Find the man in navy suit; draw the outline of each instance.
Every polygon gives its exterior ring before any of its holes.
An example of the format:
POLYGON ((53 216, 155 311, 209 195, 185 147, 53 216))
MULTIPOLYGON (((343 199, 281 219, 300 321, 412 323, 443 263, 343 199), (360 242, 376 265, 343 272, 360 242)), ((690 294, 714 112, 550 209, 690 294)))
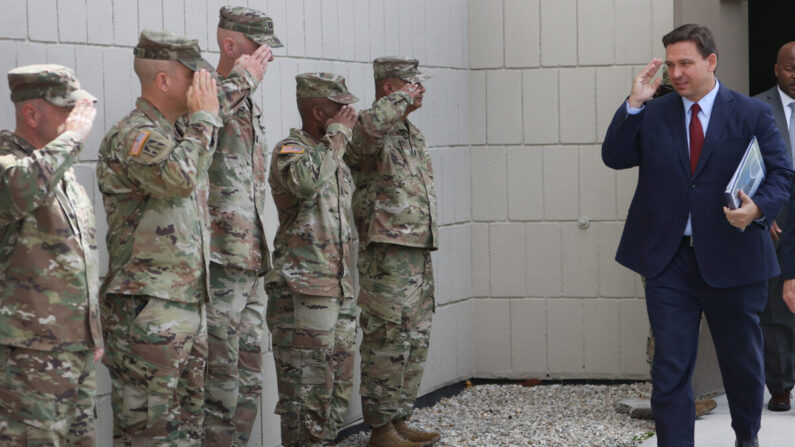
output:
POLYGON ((665 63, 677 95, 672 94, 650 101, 660 81, 652 79, 663 62, 654 58, 634 80, 629 98, 618 109, 605 137, 601 155, 606 165, 617 170, 639 166, 638 182, 616 257, 618 262, 646 277, 646 298, 649 320, 655 336, 656 350, 652 368, 653 389, 652 400, 659 446, 685 447, 694 445, 694 402, 691 380, 696 357, 701 312, 705 315, 713 335, 738 446, 758 446, 757 435, 760 426, 764 382, 761 331, 758 318, 767 301, 767 280, 779 273, 774 247, 766 230, 787 198, 792 174, 785 145, 768 106, 722 86, 715 76, 718 54, 713 35, 707 27, 683 24, 663 37, 666 54, 665 63), (766 169, 766 178, 752 198, 740 193, 742 204, 736 211, 725 207, 724 190, 753 136, 757 136, 766 169))
MULTIPOLYGON (((764 344, 765 381, 771 396, 767 407, 772 411, 789 411, 791 407, 791 391, 795 382, 795 315, 788 311, 782 298, 783 290, 783 279, 779 275, 769 282, 769 296, 767 306, 760 316, 760 321, 763 332, 764 344)), ((770 105, 777 125, 785 140, 791 155, 794 132, 790 132, 793 112, 795 108, 795 42, 789 42, 779 49, 774 70, 777 80, 777 85, 753 97, 770 105)), ((787 207, 785 206, 770 226, 770 233, 779 256, 779 262, 784 262, 781 258, 782 252, 780 248, 782 228, 786 228, 787 207)))

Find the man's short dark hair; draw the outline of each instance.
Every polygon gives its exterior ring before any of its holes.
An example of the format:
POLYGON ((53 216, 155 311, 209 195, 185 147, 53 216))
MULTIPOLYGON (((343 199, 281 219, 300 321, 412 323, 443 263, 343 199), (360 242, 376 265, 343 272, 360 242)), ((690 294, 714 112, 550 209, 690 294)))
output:
POLYGON ((686 24, 676 28, 667 34, 662 38, 662 42, 665 47, 671 44, 686 41, 693 42, 704 59, 713 53, 718 57, 718 48, 713 33, 706 26, 695 24, 686 24))

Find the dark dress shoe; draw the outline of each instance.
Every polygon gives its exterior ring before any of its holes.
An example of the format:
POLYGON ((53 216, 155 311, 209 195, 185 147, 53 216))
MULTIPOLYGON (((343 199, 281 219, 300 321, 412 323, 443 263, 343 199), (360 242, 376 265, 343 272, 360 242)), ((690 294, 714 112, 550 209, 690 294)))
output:
POLYGON ((768 409, 772 411, 782 412, 787 411, 791 409, 790 401, 791 397, 790 393, 791 389, 787 389, 782 392, 773 393, 771 398, 768 403, 768 409))
POLYGON ((758 438, 753 438, 755 439, 751 440, 742 441, 738 439, 736 440, 735 447, 759 447, 758 438))

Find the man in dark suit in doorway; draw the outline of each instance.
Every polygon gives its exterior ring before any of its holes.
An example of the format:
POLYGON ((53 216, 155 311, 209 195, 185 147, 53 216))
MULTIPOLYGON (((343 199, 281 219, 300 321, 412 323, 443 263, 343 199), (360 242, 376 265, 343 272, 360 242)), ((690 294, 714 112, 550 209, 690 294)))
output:
MULTIPOLYGON (((764 353, 765 383, 772 396, 768 403, 768 408, 772 411, 789 411, 791 407, 790 401, 792 388, 795 383, 795 314, 789 312, 782 298, 783 279, 778 276, 770 280, 768 304, 760 316, 764 339, 764 353)), ((777 85, 753 97, 770 105, 778 128, 783 136, 791 156, 793 143, 791 139, 795 132, 791 132, 793 109, 795 105, 795 42, 790 42, 780 47, 774 69, 777 80, 777 85)), ((770 226, 770 233, 776 247, 776 251, 781 263, 780 239, 786 221, 787 207, 785 206, 770 226)))
POLYGON ((620 263, 646 277, 646 302, 650 324, 655 336, 656 350, 652 368, 653 389, 652 397, 659 447, 694 446, 694 405, 691 381, 696 355, 701 314, 705 314, 712 333, 731 412, 737 447, 758 446, 757 435, 760 426, 764 386, 761 331, 758 315, 767 303, 767 281, 779 273, 774 247, 766 229, 787 199, 792 174, 791 163, 769 106, 727 88, 716 79, 718 52, 711 30, 693 24, 680 26, 663 37, 669 76, 677 93, 650 100, 660 81, 652 79, 663 62, 654 58, 634 80, 629 98, 618 108, 601 148, 604 164, 617 170, 639 166, 638 184, 630 207, 616 259, 620 263), (734 211, 726 207, 723 192, 753 136, 758 140, 766 170, 766 178, 752 198, 741 192, 742 205, 734 211))

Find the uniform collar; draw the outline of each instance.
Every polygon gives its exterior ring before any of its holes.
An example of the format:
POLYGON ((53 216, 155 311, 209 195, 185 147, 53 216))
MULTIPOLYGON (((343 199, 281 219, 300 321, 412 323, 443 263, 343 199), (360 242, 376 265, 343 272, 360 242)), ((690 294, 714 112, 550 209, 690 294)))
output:
POLYGON ((163 128, 168 129, 174 130, 174 125, 168 121, 162 113, 150 102, 142 97, 139 97, 136 101, 136 108, 142 111, 151 121, 156 122, 163 128))
POLYGON ((33 145, 23 138, 8 130, 3 130, 0 136, 4 142, 8 142, 8 144, 12 145, 17 149, 27 154, 27 155, 31 155, 35 149, 33 145))

